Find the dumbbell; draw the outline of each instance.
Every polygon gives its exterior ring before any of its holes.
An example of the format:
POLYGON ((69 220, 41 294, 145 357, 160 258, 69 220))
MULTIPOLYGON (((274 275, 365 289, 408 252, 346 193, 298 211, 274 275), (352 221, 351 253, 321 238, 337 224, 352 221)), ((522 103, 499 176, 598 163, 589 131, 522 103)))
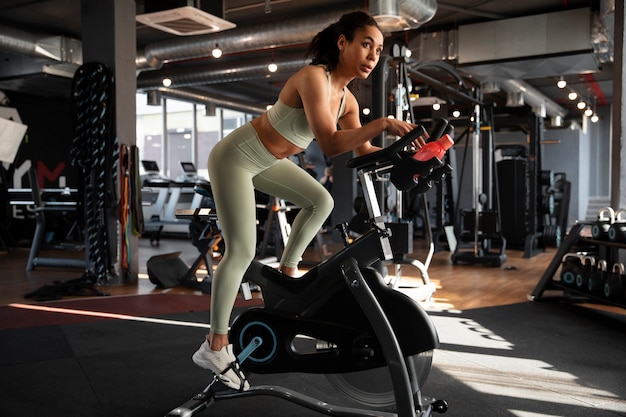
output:
POLYGON ((608 239, 608 232, 610 227, 614 220, 615 216, 615 211, 610 207, 605 207, 598 210, 597 216, 597 220, 592 224, 592 236, 594 239, 603 240, 608 239))
POLYGON ((592 274, 595 270, 596 260, 594 256, 587 255, 582 257, 582 267, 579 274, 577 274, 575 280, 576 288, 583 291, 587 291, 588 283, 588 279, 592 274))
POLYGON ((576 287, 577 276, 581 275, 583 267, 582 260, 582 256, 578 254, 574 253, 565 254, 562 260, 561 271, 561 283, 566 286, 574 288, 576 287))
POLYGON ((611 272, 607 274, 607 278, 604 285, 604 296, 608 299, 614 301, 619 301, 625 298, 625 288, 624 265, 621 263, 615 263, 613 267, 611 272))
POLYGON ((626 242, 626 209, 620 209, 615 212, 614 219, 613 223, 609 227, 607 232, 609 240, 616 242, 626 242))
POLYGON ((596 266, 594 270, 587 278, 587 289, 589 293, 596 295, 603 295, 604 291, 604 285, 607 275, 607 263, 605 259, 600 259, 596 261, 596 266))

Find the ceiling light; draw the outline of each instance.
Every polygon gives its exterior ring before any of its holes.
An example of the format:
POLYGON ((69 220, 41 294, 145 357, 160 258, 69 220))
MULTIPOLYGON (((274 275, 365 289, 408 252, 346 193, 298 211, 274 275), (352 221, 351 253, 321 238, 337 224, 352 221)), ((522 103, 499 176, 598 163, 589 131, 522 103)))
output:
POLYGON ((590 117, 594 114, 593 110, 589 107, 588 106, 586 110, 585 108, 584 114, 585 116, 590 117))
POLYGON ((168 77, 167 76, 163 78, 162 82, 163 86, 167 87, 171 86, 172 82, 172 80, 168 77))
POLYGON ((274 50, 272 50, 271 61, 271 62, 268 66, 268 70, 271 74, 272 73, 276 72, 278 67, 277 66, 275 62, 274 63, 275 59, 274 50))
POLYGON ((576 106, 579 110, 581 110, 585 109, 586 105, 586 103, 582 100, 578 102, 576 106))
POLYGON ((216 43, 214 48, 212 51, 212 56, 215 58, 220 58, 222 55, 223 51, 219 48, 218 43, 216 43))
POLYGON ((593 114, 590 119, 592 123, 597 123, 599 120, 599 116, 597 114, 593 114))
POLYGON ((441 104, 439 103, 433 103, 432 108, 432 109, 436 111, 441 109, 441 104))
POLYGON ((577 93, 573 91, 571 91, 570 93, 569 91, 568 98, 573 101, 574 99, 575 101, 578 96, 577 93))
POLYGON ((461 117, 460 116, 461 114, 459 110, 455 110, 452 112, 452 116, 455 118, 461 117))
POLYGON ((567 82, 561 77, 557 82, 557 84, 556 84, 559 89, 562 89, 566 87, 567 86, 567 82))

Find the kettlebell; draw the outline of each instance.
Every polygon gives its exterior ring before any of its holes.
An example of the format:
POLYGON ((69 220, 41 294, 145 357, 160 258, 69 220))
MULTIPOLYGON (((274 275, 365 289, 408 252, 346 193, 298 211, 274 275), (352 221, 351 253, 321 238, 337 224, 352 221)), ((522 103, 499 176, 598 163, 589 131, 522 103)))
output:
POLYGON ((588 281, 588 277, 595 271, 595 267, 596 261, 595 257, 587 255, 582 257, 582 266, 580 269, 580 273, 576 275, 575 282, 576 288, 583 291, 587 290, 588 281))
POLYGON ((598 210, 597 219, 592 225, 592 235, 593 239, 604 240, 608 239, 608 233, 609 229, 615 218, 615 211, 610 207, 605 207, 598 210))
POLYGON ((623 263, 615 263, 612 268, 612 272, 608 274, 604 286, 604 295, 608 300, 617 301, 624 299, 625 295, 624 271, 625 269, 623 263))
POLYGON ((607 233, 610 241, 623 243, 626 242, 626 209, 620 209, 615 212, 614 222, 610 226, 607 233))
POLYGON ((604 285, 607 275, 607 263, 605 259, 600 259, 596 262, 596 266, 593 272, 588 276, 587 281, 587 289, 589 293, 596 295, 603 295, 604 289, 604 285))
POLYGON ((566 286, 574 288, 576 285, 577 276, 581 275, 583 266, 582 263, 582 256, 578 254, 574 253, 565 254, 562 260, 561 271, 561 283, 566 286))

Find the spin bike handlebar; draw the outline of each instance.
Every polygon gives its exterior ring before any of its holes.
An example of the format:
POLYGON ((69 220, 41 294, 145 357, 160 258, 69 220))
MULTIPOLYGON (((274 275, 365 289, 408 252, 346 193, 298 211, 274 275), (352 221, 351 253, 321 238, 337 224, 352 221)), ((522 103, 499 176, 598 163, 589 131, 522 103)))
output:
MULTIPOLYGON (((353 158, 347 161, 346 167, 366 171, 391 171, 391 182, 400 190, 405 191, 417 187, 419 192, 425 192, 431 187, 433 181, 437 182, 446 174, 452 171, 452 168, 435 157, 427 161, 418 161, 413 158, 414 151, 407 151, 403 149, 421 136, 426 136, 427 132, 424 127, 420 125, 388 147, 372 153, 353 158)), ((452 131, 452 127, 446 119, 439 119, 435 127, 428 136, 430 141, 436 141, 445 134, 452 131)))

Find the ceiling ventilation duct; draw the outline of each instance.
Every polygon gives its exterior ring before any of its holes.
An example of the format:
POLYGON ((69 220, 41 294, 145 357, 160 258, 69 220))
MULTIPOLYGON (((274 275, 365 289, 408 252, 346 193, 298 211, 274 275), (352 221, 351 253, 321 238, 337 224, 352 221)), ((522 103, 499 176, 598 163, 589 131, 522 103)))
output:
POLYGON ((525 104, 531 106, 536 114, 542 117, 550 116, 551 117, 565 117, 567 114, 567 110, 560 106, 522 80, 501 80, 497 83, 503 90, 507 91, 507 106, 514 107, 525 104))
POLYGON ((382 31, 386 33, 402 30, 416 29, 423 24, 431 20, 435 15, 437 8, 436 0, 376 0, 371 2, 370 1, 369 12, 374 17, 382 31))
POLYGON ((136 16, 136 20, 141 23, 158 30, 181 36, 199 35, 218 32, 234 28, 236 25, 218 16, 223 16, 223 6, 221 1, 211 0, 205 2, 206 6, 202 7, 199 0, 171 0, 167 1, 160 1, 158 7, 154 4, 158 2, 146 2, 145 11, 147 13, 136 16))
MULTIPOLYGON (((281 24, 273 23, 253 25, 243 28, 237 28, 220 35, 220 47, 225 55, 235 53, 303 44, 308 42, 321 30, 331 22, 336 20, 343 14, 354 10, 353 8, 345 9, 341 9, 325 11, 316 15, 306 15, 281 24)), ((206 39, 206 35, 184 39, 176 38, 153 42, 137 50, 136 64, 138 70, 155 69, 161 68, 165 61, 171 62, 206 57, 211 53, 209 45, 214 44, 214 39, 206 39)), ((398 7, 400 18, 396 25, 390 25, 380 29, 385 33, 413 29, 432 19, 436 11, 436 0, 398 0, 398 7)))
POLYGON ((398 0, 379 0, 371 3, 370 6, 370 13, 376 20, 379 25, 384 26, 388 24, 395 26, 400 20, 399 11, 398 0))

